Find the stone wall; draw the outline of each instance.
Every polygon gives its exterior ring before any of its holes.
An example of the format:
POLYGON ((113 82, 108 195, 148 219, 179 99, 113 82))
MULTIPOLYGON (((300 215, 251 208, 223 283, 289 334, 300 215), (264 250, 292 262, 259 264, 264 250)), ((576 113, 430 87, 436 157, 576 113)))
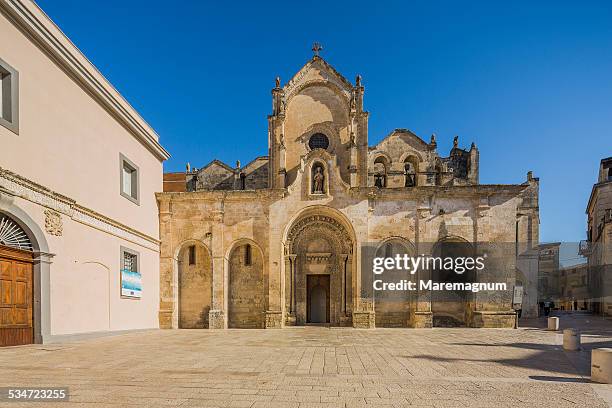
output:
MULTIPOLYGON (((432 327, 433 321, 431 298, 406 299, 395 303, 379 301, 366 293, 361 274, 362 245, 393 239, 402 242, 417 254, 431 254, 437 242, 452 238, 474 244, 480 242, 520 243, 522 253, 538 243, 538 180, 529 175, 526 183, 514 185, 478 185, 478 151, 473 144, 468 151, 460 148, 457 139, 448 159, 438 155, 435 136, 428 143, 406 129, 396 130, 374 147, 368 147, 368 112, 363 110, 364 87, 359 76, 352 85, 317 55, 282 87, 280 78, 272 90, 273 112, 268 117, 269 157, 259 158, 241 168, 238 162, 234 168, 216 160, 197 173, 198 192, 159 194, 161 241, 160 326, 171 327, 176 319, 174 309, 179 296, 173 285, 176 274, 174 255, 185 242, 195 240, 209 248, 212 260, 212 296, 209 327, 280 327, 285 324, 307 324, 308 292, 308 275, 329 275, 329 324, 358 327, 391 326, 432 327), (386 163, 387 188, 374 187, 374 167, 386 163), (313 190, 312 167, 321 166, 324 175, 323 192, 313 190), (309 148, 309 138, 316 133, 324 133, 330 142, 327 148, 309 148), (406 187, 404 170, 407 162, 414 167, 416 186, 406 187), (252 244, 252 265, 244 265, 244 247, 252 244), (302 222, 313 223, 296 235, 294 228, 307 227, 302 222)), ((459 300, 457 307, 467 325, 480 326, 509 324, 508 316, 512 314, 509 295, 515 282, 516 266, 514 260, 506 265, 508 291, 491 302, 478 294, 459 300)), ((529 299, 537 276, 522 276, 529 299)))

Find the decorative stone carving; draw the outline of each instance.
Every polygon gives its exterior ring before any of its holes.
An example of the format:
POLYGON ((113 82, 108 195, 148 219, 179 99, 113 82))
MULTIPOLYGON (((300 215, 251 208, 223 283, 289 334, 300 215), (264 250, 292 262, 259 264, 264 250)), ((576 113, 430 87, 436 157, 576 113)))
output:
POLYGON ((55 236, 62 236, 63 231, 63 227, 61 215, 57 212, 49 209, 44 210, 45 218, 45 228, 48 233, 55 236))
POLYGON ((332 254, 330 253, 307 253, 306 256, 307 262, 312 263, 320 264, 323 263, 328 263, 332 254))
POLYGON ((421 219, 425 219, 431 216, 431 208, 425 207, 421 207, 423 208, 418 208, 417 211, 418 214, 421 219))
POLYGON ((293 253, 293 242, 305 229, 313 224, 320 227, 330 229, 334 236, 340 238, 346 247, 347 253, 352 253, 352 239, 342 224, 332 217, 324 215, 312 215, 303 218, 295 223, 295 225, 290 229, 287 240, 287 245, 290 253, 293 253))

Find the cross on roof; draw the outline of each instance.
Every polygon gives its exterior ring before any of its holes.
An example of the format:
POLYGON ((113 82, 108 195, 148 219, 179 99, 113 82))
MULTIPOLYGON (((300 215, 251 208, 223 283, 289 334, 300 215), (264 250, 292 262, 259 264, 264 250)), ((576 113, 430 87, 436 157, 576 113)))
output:
POLYGON ((312 51, 314 52, 316 56, 319 56, 319 52, 323 49, 322 45, 318 42, 314 42, 312 47, 312 51))

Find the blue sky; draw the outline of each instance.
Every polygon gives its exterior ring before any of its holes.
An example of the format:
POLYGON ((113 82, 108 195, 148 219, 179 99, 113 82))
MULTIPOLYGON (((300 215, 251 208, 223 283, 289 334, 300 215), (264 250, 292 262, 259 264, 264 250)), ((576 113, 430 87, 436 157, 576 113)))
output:
POLYGON ((232 165, 238 159, 245 163, 267 152, 267 119, 271 105, 270 91, 278 74, 285 83, 311 56, 311 43, 318 40, 325 47, 321 55, 350 80, 361 73, 366 90, 364 106, 370 113, 369 130, 370 146, 378 142, 395 128, 409 128, 427 141, 432 132, 437 133, 439 153, 447 156, 454 135, 459 135, 461 146, 468 147, 473 140, 480 149, 480 183, 521 183, 530 169, 540 179, 541 241, 573 241, 585 238, 585 208, 601 158, 612 156, 612 2, 462 2, 452 1, 384 2, 294 2, 182 1, 175 6, 166 1, 95 1, 39 0, 41 7, 160 134, 162 144, 173 156, 165 165, 165 171, 183 171, 186 161, 199 168, 216 157, 232 165))

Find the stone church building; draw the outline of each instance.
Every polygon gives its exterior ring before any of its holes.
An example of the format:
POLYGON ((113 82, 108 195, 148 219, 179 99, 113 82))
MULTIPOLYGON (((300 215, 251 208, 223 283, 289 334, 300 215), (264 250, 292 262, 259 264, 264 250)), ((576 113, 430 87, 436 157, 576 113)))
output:
POLYGON ((157 195, 160 220, 161 254, 159 319, 161 328, 277 328, 294 325, 318 324, 359 327, 428 327, 451 324, 473 327, 513 327, 515 316, 512 306, 512 288, 522 284, 527 295, 523 302, 523 315, 529 315, 535 303, 529 305, 530 293, 537 288, 537 277, 518 273, 514 261, 507 266, 508 291, 495 302, 482 301, 477 294, 460 295, 451 302, 436 302, 434 298, 407 296, 403 301, 385 302, 367 294, 362 272, 362 252, 365 245, 373 245, 388 254, 404 252, 412 255, 433 252, 431 243, 460 242, 468 248, 478 242, 518 243, 526 247, 538 244, 538 180, 529 173, 525 182, 513 185, 479 184, 479 151, 473 143, 468 150, 460 147, 457 137, 448 156, 438 153, 435 135, 428 142, 406 129, 395 129, 374 147, 368 143, 368 112, 364 110, 364 86, 359 75, 352 84, 316 53, 285 85, 278 77, 272 92, 272 111, 268 118, 268 156, 256 158, 248 164, 232 166, 216 160, 203 167, 164 175, 164 192, 157 195))

